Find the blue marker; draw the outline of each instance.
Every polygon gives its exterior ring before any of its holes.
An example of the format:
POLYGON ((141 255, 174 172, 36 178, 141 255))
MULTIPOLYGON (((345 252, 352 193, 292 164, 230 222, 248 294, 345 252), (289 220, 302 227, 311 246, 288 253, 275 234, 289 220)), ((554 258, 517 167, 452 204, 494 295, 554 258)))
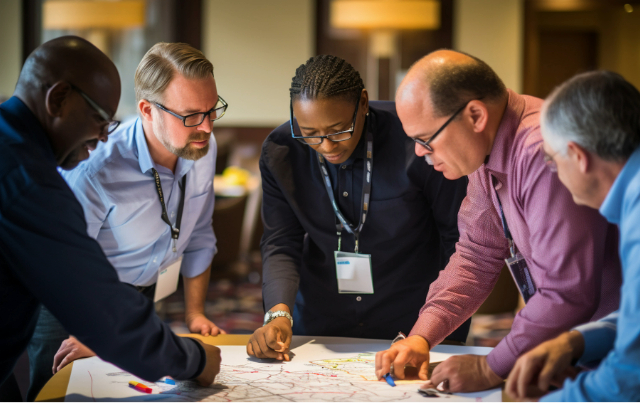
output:
POLYGON ((174 385, 176 384, 174 380, 170 378, 165 378, 164 381, 166 384, 174 385))
POLYGON ((396 385, 393 379, 390 374, 391 373, 387 373, 384 377, 386 381, 390 386, 395 387, 396 385))

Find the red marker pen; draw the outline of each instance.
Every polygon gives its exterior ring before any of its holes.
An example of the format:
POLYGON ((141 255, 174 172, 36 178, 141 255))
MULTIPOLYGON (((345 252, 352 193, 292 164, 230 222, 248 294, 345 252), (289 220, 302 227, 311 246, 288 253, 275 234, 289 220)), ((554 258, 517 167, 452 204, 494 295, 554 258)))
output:
POLYGON ((143 384, 140 383, 135 381, 129 381, 129 385, 134 388, 142 392, 144 392, 150 394, 152 393, 152 389, 143 384))

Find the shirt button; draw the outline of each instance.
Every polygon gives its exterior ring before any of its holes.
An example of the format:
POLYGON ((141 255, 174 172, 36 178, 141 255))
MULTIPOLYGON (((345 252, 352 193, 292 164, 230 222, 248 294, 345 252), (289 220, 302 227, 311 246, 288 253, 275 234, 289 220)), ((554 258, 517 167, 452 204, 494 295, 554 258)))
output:
POLYGON ((360 302, 362 299, 362 297, 361 296, 357 296, 356 299, 356 301, 360 302))
POLYGON ((175 216, 175 212, 172 212, 171 215, 173 218, 175 216))
POLYGON ((346 192, 343 192, 343 196, 346 197, 348 196, 348 192, 344 191, 346 192))
POLYGON ((342 165, 341 168, 341 169, 345 169, 348 167, 346 165, 342 165))

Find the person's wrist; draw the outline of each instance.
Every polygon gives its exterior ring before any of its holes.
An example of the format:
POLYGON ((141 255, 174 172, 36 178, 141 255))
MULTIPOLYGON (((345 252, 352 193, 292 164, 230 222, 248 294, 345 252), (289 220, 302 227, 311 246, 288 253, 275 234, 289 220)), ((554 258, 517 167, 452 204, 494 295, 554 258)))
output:
POLYGON ((271 320, 268 325, 270 324, 278 327, 281 328, 291 329, 291 322, 287 317, 281 316, 283 317, 277 317, 271 320))
POLYGON ((504 380, 504 379, 497 374, 493 371, 489 364, 486 356, 481 356, 481 366, 482 370, 486 377, 488 381, 491 385, 495 385, 498 384, 504 380))
POLYGON ((430 351, 430 344, 428 340, 424 337, 420 335, 416 334, 408 337, 406 340, 411 340, 413 344, 414 343, 417 344, 422 344, 425 348, 426 346, 427 351, 430 351))
POLYGON ((571 352, 571 356, 574 360, 578 360, 582 356, 584 352, 584 338, 581 332, 576 330, 572 330, 565 334, 566 342, 571 352))

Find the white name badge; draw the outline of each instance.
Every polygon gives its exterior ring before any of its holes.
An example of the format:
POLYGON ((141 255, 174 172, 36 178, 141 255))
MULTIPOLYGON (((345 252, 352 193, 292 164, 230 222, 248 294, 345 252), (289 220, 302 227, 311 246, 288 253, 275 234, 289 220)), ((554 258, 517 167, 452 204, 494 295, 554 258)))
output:
POLYGON ((371 260, 371 255, 365 254, 360 254, 335 251, 334 254, 336 265, 336 270, 338 285, 338 291, 342 294, 374 294, 372 275, 371 260))
POLYGON ((154 298, 154 302, 157 302, 174 293, 177 289, 181 265, 183 257, 181 255, 178 260, 168 266, 162 267, 159 269, 154 298))

